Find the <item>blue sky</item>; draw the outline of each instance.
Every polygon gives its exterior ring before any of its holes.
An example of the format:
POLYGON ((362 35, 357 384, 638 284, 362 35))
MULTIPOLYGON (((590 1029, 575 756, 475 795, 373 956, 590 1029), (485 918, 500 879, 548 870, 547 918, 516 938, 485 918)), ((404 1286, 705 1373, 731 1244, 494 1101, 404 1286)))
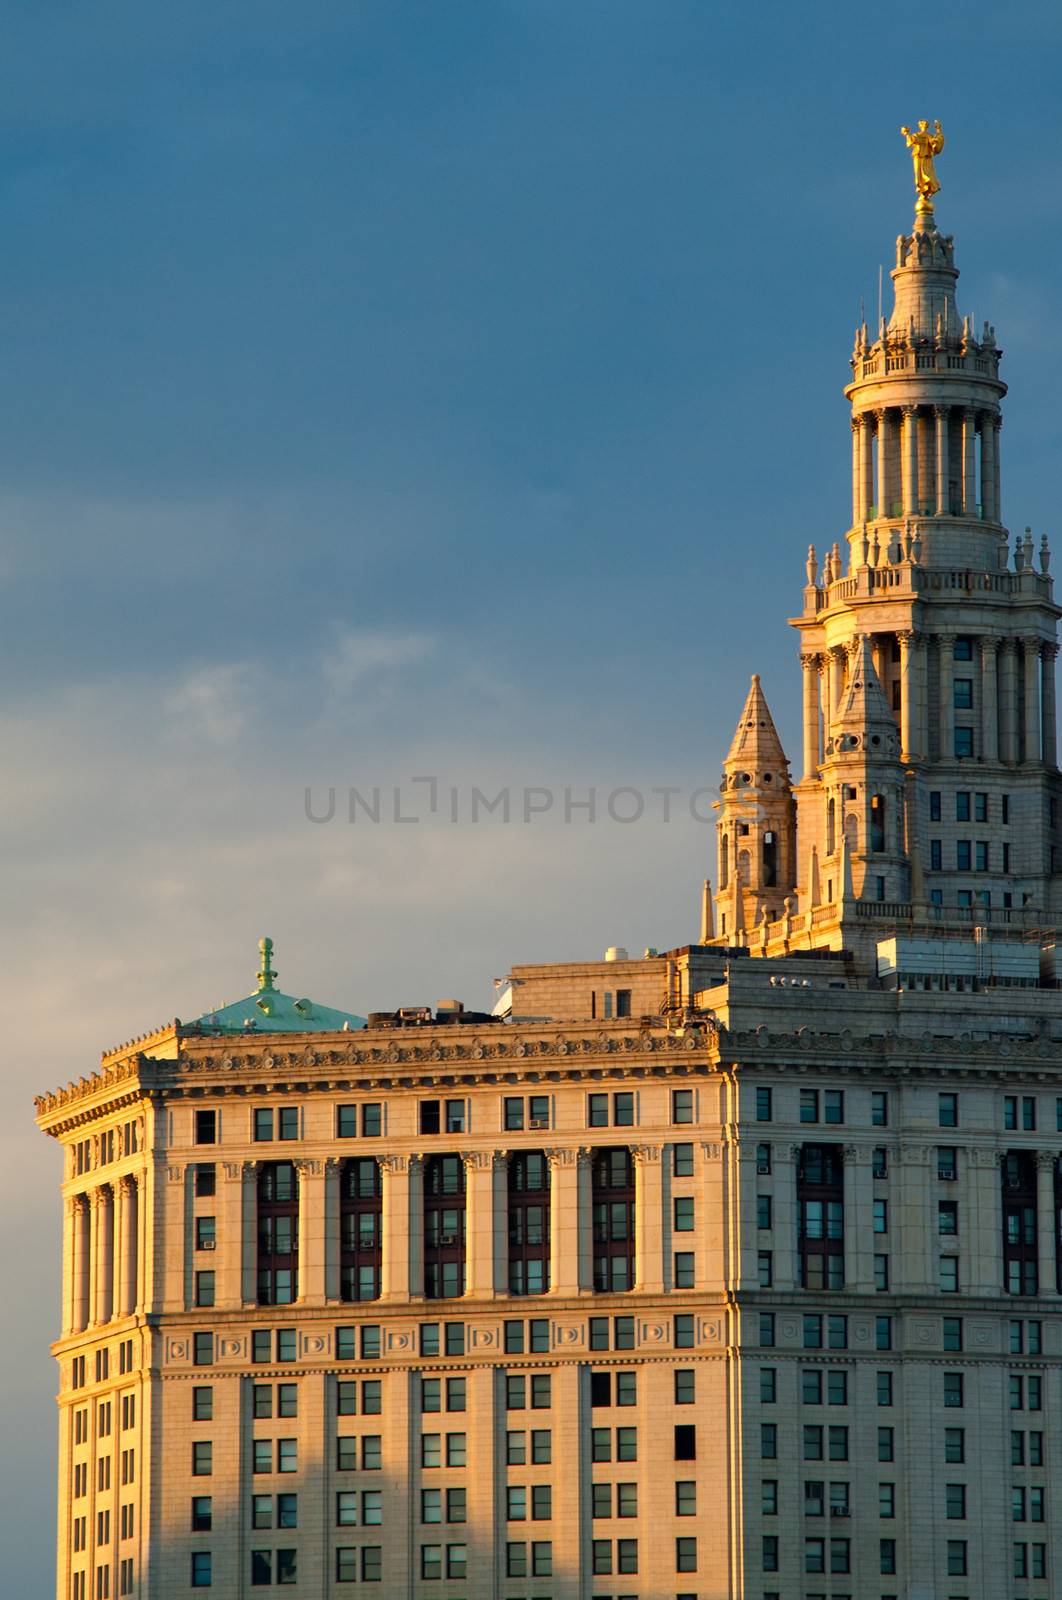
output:
POLYGON ((0 570, 7 1041, 4 1241, 27 1288, 5 1346, 22 1457, 0 1500, 20 1535, 5 1560, 13 1588, 44 1595, 50 1579, 53 1375, 45 1346, 56 1326, 57 1162, 29 1122, 31 1094, 91 1069, 102 1046, 247 992, 261 932, 274 936, 282 985, 356 1012, 454 994, 480 1005, 509 962, 678 943, 694 934, 710 833, 687 817, 619 824, 308 824, 304 786, 391 785, 430 772, 446 786, 692 787, 714 781, 752 671, 759 670, 791 755, 797 755, 800 681, 788 616, 798 607, 805 548, 841 536, 849 505, 849 435, 842 392, 861 296, 873 316, 878 274, 913 206, 899 123, 940 116, 947 138, 937 215, 957 240, 961 307, 996 322, 1011 390, 1003 439, 1005 515, 1013 528, 1053 529, 1062 410, 1058 398, 1062 21, 1054 5, 854 8, 851 4, 723 6, 690 0, 439 0, 429 3, 80 4, 9 0, 0 73, 0 570))

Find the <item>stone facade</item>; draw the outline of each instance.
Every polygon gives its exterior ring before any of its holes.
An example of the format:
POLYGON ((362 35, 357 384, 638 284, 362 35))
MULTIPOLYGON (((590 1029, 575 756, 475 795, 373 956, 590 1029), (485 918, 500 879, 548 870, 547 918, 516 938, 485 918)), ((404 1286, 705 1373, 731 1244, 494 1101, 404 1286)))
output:
POLYGON ((493 1018, 444 1009, 361 1020, 279 994, 266 941, 256 996, 106 1054, 99 1073, 37 1102, 39 1125, 66 1148, 60 1406, 58 1600, 176 1600, 201 1586, 228 1600, 276 1586, 315 1598, 369 1591, 426 1600, 1042 1600, 1062 1588, 1062 1504, 1052 1468, 1062 1457, 1062 1004, 1059 999, 1053 662, 1056 615, 1046 552, 1037 573, 1025 538, 1010 571, 1000 513, 998 346, 957 318, 953 247, 924 215, 898 245, 895 313, 873 344, 861 328, 853 361, 853 513, 847 574, 838 549, 810 558, 800 628, 805 690, 803 772, 796 786, 756 679, 724 768, 716 897, 706 887, 701 942, 635 959, 513 967, 493 1018))

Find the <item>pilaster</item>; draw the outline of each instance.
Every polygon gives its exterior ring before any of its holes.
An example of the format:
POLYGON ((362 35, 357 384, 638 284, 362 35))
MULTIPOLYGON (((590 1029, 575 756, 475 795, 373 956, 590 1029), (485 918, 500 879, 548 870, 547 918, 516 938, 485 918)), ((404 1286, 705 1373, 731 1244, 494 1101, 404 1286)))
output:
POLYGON ((664 1218, 662 1146, 658 1145, 638 1145, 631 1148, 635 1172, 635 1284, 638 1289, 648 1292, 662 1292, 664 1287, 664 1265, 665 1239, 671 1235, 670 1218, 664 1218))
POLYGON ((325 1298, 325 1230, 323 1224, 325 1200, 325 1181, 323 1164, 319 1161, 301 1158, 294 1163, 298 1177, 298 1302, 310 1305, 323 1305, 325 1298))

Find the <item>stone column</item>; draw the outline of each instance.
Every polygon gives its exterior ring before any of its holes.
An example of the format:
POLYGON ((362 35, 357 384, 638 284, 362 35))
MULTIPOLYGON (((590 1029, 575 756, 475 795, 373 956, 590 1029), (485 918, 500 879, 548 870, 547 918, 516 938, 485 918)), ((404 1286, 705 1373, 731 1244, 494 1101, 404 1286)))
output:
POLYGON ((1002 521, 1001 451, 1001 433, 1003 425, 1003 419, 1001 414, 997 413, 993 419, 993 481, 994 503, 994 520, 998 522, 1002 521))
POLYGON ((894 1175, 889 1187, 892 1291, 923 1294, 936 1286, 935 1269, 931 1269, 930 1254, 935 1237, 935 1189, 929 1178, 930 1149, 924 1145, 910 1144, 893 1151, 894 1175))
POLYGON ((417 1290, 413 1291, 411 1286, 412 1243, 411 1238, 412 1182, 411 1163, 417 1159, 393 1154, 379 1157, 382 1173, 382 1241, 381 1298, 387 1300, 407 1300, 412 1291, 421 1295, 423 1278, 422 1214, 420 1220, 421 1243, 418 1252, 417 1290))
POLYGON ((214 1261, 215 1275, 215 1304, 220 1308, 233 1309, 242 1306, 244 1299, 242 1288, 243 1208, 243 1164, 239 1162, 227 1162, 216 1165, 217 1185, 215 1200, 217 1211, 217 1237, 214 1261))
POLYGON ((117 1316, 127 1316, 134 1313, 139 1302, 138 1277, 139 1245, 138 1241, 139 1219, 139 1185, 135 1175, 128 1174, 119 1181, 118 1192, 119 1208, 117 1293, 115 1310, 117 1316))
POLYGON ((575 1295, 579 1289, 579 1209, 578 1152, 570 1147, 545 1150, 550 1172, 550 1292, 559 1295, 575 1295))
POLYGON ((863 519, 862 506, 861 461, 861 432, 859 419, 854 416, 850 419, 852 438, 852 526, 857 527, 863 519))
POLYGON ((1057 1279, 1055 1243, 1055 1175, 1056 1157, 1053 1151, 1037 1151, 1036 1155, 1037 1181, 1038 1291, 1040 1295, 1054 1294, 1058 1288, 1057 1279))
POLYGON ((843 697, 845 682, 845 663, 846 657, 844 647, 835 647, 830 650, 831 674, 831 716, 835 715, 843 697))
POLYGON ((257 1272, 258 1250, 257 1225, 257 1185, 259 1164, 257 1160, 246 1160, 242 1166, 241 1220, 241 1272, 240 1295, 245 1306, 257 1304, 257 1272))
POLYGON ((1057 731, 1055 665, 1058 649, 1057 643, 1047 642, 1041 645, 1042 673, 1042 753, 1044 763, 1051 768, 1057 766, 1057 731))
MULTIPOLYGON (((873 1233, 872 1190, 870 1158, 870 1147, 847 1144, 844 1148, 844 1230, 845 1286, 849 1292, 874 1293, 873 1256, 877 1240, 873 1233)), ((890 1248, 890 1235, 885 1235, 882 1244, 882 1252, 893 1254, 890 1248)))
POLYGON ((972 409, 965 409, 962 414, 963 503, 963 512, 966 517, 975 518, 977 514, 975 496, 976 490, 975 471, 976 415, 972 409))
MULTIPOLYGON (((341 1297, 341 1273, 340 1266, 341 1244, 340 1231, 342 1162, 340 1158, 330 1157, 324 1161, 324 1296, 326 1301, 338 1301, 341 1297)), ((381 1216, 381 1251, 383 1221, 381 1216)))
MULTIPOLYGON (((496 1293, 504 1294, 508 1292, 509 1271, 509 1153, 506 1149, 493 1152, 493 1186, 492 1190, 493 1218, 492 1230, 493 1248, 492 1275, 496 1293)), ((547 1224, 551 1221, 547 1203, 547 1224)))
POLYGON ((325 1198, 324 1171, 322 1162, 301 1157, 295 1163, 298 1179, 298 1301, 321 1306, 325 1298, 325 1198))
POLYGON ((70 1213, 71 1292, 68 1331, 75 1333, 83 1331, 88 1324, 89 1312, 90 1224, 90 1210, 88 1200, 84 1194, 76 1194, 69 1201, 70 1213))
POLYGON ((992 636, 982 636, 980 640, 981 667, 981 754, 986 761, 997 761, 999 754, 999 721, 997 656, 999 641, 992 636))
POLYGON ((1040 641, 1035 635, 1024 638, 1024 762, 1038 762, 1040 758, 1040 742, 1041 720, 1039 697, 1040 683, 1040 641))
POLYGON ((860 474, 862 495, 860 523, 869 518, 874 501, 873 488, 874 467, 873 462, 873 430, 871 417, 865 413, 859 418, 860 430, 860 474))
POLYGON ((998 499, 996 469, 996 431, 994 415, 985 411, 982 415, 981 436, 982 495, 983 516, 987 520, 998 521, 998 499))
POLYGON ((877 464, 878 494, 877 508, 879 517, 887 517, 889 513, 889 497, 893 473, 892 452, 892 443, 887 410, 883 409, 877 412, 878 426, 878 460, 877 464))
POLYGON ((801 655, 803 674, 803 781, 811 781, 817 776, 819 761, 819 694, 817 657, 813 655, 801 655))
POLYGON ((902 468, 902 495, 904 516, 915 517, 919 511, 918 413, 917 406, 907 405, 902 408, 902 427, 903 445, 902 468))
POLYGON ((1018 742, 1017 645, 1015 639, 1005 639, 1000 642, 1001 660, 999 672, 999 699, 1000 703, 1001 755, 1003 761, 1013 764, 1018 762, 1018 742))
POLYGON ((800 1148, 786 1143, 777 1143, 772 1146, 772 1208, 774 1265, 774 1287, 778 1290, 788 1291, 794 1289, 795 1279, 794 1269, 797 1251, 796 1193, 795 1164, 800 1148))
POLYGON ((1000 1294, 1003 1284, 1002 1216, 1000 1157, 994 1150, 976 1148, 960 1152, 960 1160, 967 1168, 966 1181, 967 1207, 970 1217, 964 1240, 963 1252, 966 1281, 972 1294, 1000 1294), (976 1250, 970 1251, 970 1241, 976 1242, 976 1250))
POLYGON ((494 1159, 490 1151, 465 1152, 462 1157, 466 1175, 466 1294, 473 1297, 489 1298, 493 1296, 496 1288, 494 1280, 494 1159))
POLYGON ((665 1239, 671 1236, 670 1218, 665 1219, 664 1210, 662 1147, 658 1145, 632 1146, 635 1174, 635 1284, 639 1291, 663 1292, 665 1239))
POLYGON ((96 1320, 101 1323, 109 1322, 114 1314, 115 1217, 114 1191, 108 1184, 96 1191, 99 1198, 99 1231, 96 1254, 97 1283, 96 1304, 96 1320))
POLYGON ((935 406, 934 411, 936 430, 936 511, 938 516, 950 513, 949 478, 949 406, 935 406))
POLYGON ((900 723, 902 760, 909 760, 922 753, 918 747, 918 737, 917 670, 915 664, 916 636, 909 630, 899 631, 901 703, 900 723))
POLYGON ((953 685, 954 663, 954 634, 941 634, 937 636, 939 677, 939 722, 940 760, 950 760, 954 754, 954 692, 953 685))

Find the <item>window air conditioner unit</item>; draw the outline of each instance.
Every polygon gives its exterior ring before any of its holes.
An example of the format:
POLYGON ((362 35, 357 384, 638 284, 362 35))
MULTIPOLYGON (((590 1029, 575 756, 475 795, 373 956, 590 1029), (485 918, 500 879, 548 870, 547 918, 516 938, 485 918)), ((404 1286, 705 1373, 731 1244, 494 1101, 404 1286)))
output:
POLYGON ((440 1236, 439 1243, 442 1246, 452 1246, 457 1244, 457 1236, 451 1233, 449 1234, 443 1234, 440 1236))
POLYGON ((216 1242, 213 1240, 203 1240, 198 1244, 198 1249, 204 1251, 213 1251, 216 1247, 216 1242))
POLYGON ((938 1177, 939 1181, 957 1181, 957 1172, 939 1172, 938 1177))
POLYGON ((531 1117, 529 1120, 529 1127, 532 1129, 544 1129, 549 1127, 549 1121, 548 1117, 531 1117))
POLYGON ((769 1175, 771 1170, 769 1163, 757 1163, 757 1167, 756 1170, 758 1175, 769 1175))
POLYGON ((841 1517, 846 1518, 850 1517, 850 1510, 848 1506, 842 1507, 831 1507, 830 1517, 841 1517))

